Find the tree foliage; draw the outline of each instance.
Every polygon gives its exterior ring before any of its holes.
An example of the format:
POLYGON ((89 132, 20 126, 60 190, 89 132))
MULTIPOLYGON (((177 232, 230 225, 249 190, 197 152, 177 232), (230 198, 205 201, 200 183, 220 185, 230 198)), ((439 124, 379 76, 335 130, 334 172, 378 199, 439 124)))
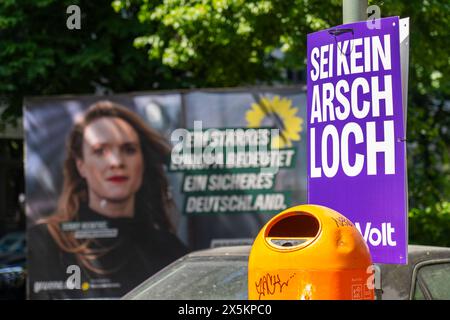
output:
POLYGON ((306 35, 311 32, 332 26, 341 20, 341 0, 335 0, 326 2, 297 0, 290 1, 274 0, 213 0, 191 1, 178 0, 170 1, 138 1, 118 0, 113 2, 114 8, 119 12, 138 9, 137 19, 150 27, 148 31, 135 39, 135 47, 146 48, 150 59, 159 61, 164 65, 188 71, 194 84, 201 87, 212 87, 233 86, 260 83, 273 83, 283 81, 283 73, 286 69, 303 70, 305 66, 306 44, 306 35))
POLYGON ((145 53, 134 48, 133 43, 134 38, 145 32, 147 28, 131 17, 114 13, 110 0, 4 0, 0 2, 0 96, 9 107, 3 115, 3 120, 16 119, 21 112, 23 96, 35 95, 91 93, 101 91, 112 91, 119 92, 148 89, 158 85, 169 88, 178 74, 157 62, 148 61, 145 53), (66 21, 70 15, 65 11, 69 5, 78 5, 81 10, 81 30, 69 30, 66 25, 66 21))

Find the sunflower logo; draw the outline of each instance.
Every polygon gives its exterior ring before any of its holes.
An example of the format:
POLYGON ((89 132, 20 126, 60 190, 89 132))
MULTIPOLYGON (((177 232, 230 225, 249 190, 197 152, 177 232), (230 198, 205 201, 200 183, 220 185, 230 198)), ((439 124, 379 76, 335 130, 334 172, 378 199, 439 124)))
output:
POLYGON ((250 109, 246 113, 247 128, 256 128, 261 127, 264 123, 268 121, 275 125, 280 131, 279 135, 275 137, 272 137, 272 143, 271 147, 274 149, 292 147, 292 141, 300 141, 301 138, 300 133, 302 131, 303 119, 297 116, 298 108, 292 107, 292 100, 285 98, 281 98, 278 96, 274 96, 272 101, 265 97, 261 98, 259 102, 253 103, 250 109))
POLYGON ((82 285, 82 287, 81 287, 83 291, 87 291, 89 288, 90 287, 88 282, 84 282, 82 285))

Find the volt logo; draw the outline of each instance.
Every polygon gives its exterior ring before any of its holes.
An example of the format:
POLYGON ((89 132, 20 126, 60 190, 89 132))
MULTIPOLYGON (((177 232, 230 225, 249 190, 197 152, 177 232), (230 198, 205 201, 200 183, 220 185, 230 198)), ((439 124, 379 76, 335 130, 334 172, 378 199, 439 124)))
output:
POLYGON ((382 223, 380 228, 372 227, 372 222, 367 222, 363 232, 361 228, 360 223, 356 222, 355 221, 355 225, 358 230, 363 236, 364 240, 368 243, 373 246, 379 246, 380 244, 383 246, 389 246, 393 247, 396 246, 396 241, 393 240, 393 235, 395 232, 395 228, 391 227, 391 223, 382 223))

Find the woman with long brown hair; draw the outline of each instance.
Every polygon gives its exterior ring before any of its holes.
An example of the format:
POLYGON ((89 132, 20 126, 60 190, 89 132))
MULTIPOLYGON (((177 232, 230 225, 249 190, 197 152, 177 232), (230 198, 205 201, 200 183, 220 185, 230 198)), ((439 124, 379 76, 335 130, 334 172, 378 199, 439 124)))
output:
POLYGON ((150 128, 133 112, 120 105, 107 101, 101 101, 92 105, 75 125, 68 137, 66 159, 64 165, 64 183, 55 214, 39 221, 30 231, 29 239, 34 242, 30 249, 30 260, 34 268, 30 270, 30 295, 35 298, 64 298, 119 297, 169 263, 188 251, 173 233, 174 229, 169 216, 171 204, 163 165, 170 153, 170 147, 158 133, 150 128), (68 284, 70 266, 81 271, 81 279, 68 284))

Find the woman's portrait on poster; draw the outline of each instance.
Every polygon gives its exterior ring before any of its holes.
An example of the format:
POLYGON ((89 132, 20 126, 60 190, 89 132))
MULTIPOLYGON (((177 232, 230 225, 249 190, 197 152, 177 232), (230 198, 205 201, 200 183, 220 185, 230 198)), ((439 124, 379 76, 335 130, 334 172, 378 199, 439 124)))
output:
POLYGON ((58 200, 56 212, 39 220, 29 229, 29 259, 31 267, 29 271, 29 292, 32 299, 61 299, 102 297, 119 298, 156 272, 188 252, 186 246, 176 236, 171 214, 174 207, 164 167, 170 153, 170 146, 158 132, 151 128, 134 112, 125 107, 110 101, 100 101, 90 106, 74 125, 68 136, 63 173, 63 186, 58 200), (79 268, 81 279, 68 288, 67 280, 71 275, 69 267, 73 270, 79 268))

